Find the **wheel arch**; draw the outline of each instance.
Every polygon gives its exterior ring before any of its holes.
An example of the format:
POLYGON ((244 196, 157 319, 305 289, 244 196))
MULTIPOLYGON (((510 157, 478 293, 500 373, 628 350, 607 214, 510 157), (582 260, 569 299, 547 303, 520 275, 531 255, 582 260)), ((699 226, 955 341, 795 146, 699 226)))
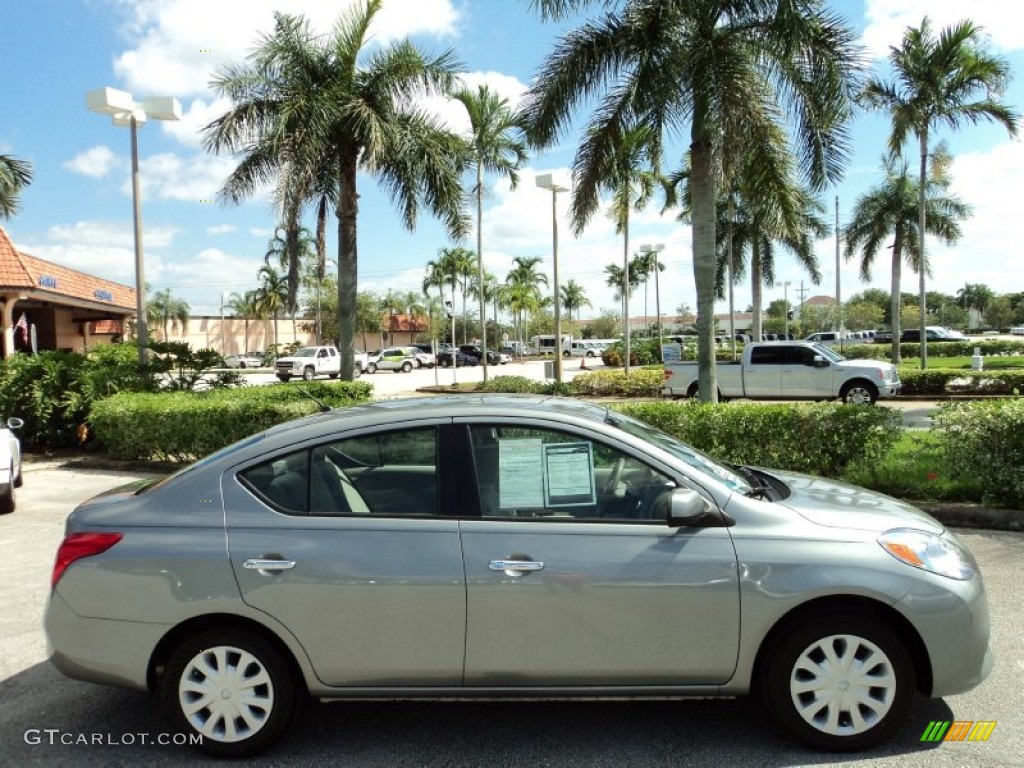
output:
POLYGON ((163 636, 151 655, 147 671, 147 689, 152 693, 158 692, 161 677, 171 656, 179 644, 187 637, 204 631, 229 629, 247 631, 270 643, 282 656, 288 665, 297 686, 301 686, 300 692, 308 694, 308 685, 302 669, 291 649, 276 633, 264 625, 254 620, 234 614, 209 614, 191 618, 174 627, 163 636))
POLYGON ((850 595, 821 597, 795 607, 779 619, 766 635, 758 649, 751 675, 751 693, 759 693, 758 689, 763 685, 769 662, 782 639, 795 627, 835 614, 858 614, 882 623, 904 643, 913 661, 918 691, 929 697, 933 686, 932 666, 927 647, 914 627, 902 614, 886 604, 872 598, 850 595))
POLYGON ((845 402, 846 396, 850 389, 858 386, 866 389, 872 394, 871 403, 873 404, 877 401, 879 393, 879 388, 874 382, 869 379, 858 376, 858 377, 850 379, 843 383, 839 391, 839 399, 845 402))

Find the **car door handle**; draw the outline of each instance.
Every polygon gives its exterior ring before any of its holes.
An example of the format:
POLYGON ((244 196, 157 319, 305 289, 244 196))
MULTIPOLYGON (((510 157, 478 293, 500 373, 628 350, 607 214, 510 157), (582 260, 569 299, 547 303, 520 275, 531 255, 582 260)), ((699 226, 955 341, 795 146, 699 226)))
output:
POLYGON ((294 569, 296 561, 274 559, 269 559, 251 558, 244 561, 243 566, 244 569, 266 571, 282 571, 294 569))
POLYGON ((544 563, 537 561, 515 560, 491 560, 488 566, 491 571, 501 571, 511 576, 518 576, 526 573, 539 571, 544 568, 544 563))

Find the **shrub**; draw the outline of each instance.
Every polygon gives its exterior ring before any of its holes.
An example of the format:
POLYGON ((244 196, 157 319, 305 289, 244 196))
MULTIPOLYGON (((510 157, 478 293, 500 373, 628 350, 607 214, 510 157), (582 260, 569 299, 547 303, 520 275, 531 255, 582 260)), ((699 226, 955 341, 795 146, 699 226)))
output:
POLYGON ((603 370, 577 375, 571 382, 571 392, 578 395, 610 397, 614 396, 631 397, 648 397, 657 396, 664 383, 664 369, 660 365, 650 368, 631 369, 628 378, 623 370, 603 370))
POLYGON ((539 393, 544 384, 524 376, 507 376, 496 376, 485 382, 481 382, 476 386, 476 391, 481 392, 504 393, 539 393))
POLYGON ((211 390, 199 393, 173 392, 119 394, 93 404, 89 417, 97 438, 115 456, 119 458, 183 462, 193 460, 276 424, 316 412, 320 407, 302 391, 308 392, 328 405, 343 406, 368 401, 372 387, 364 382, 306 382, 301 387, 290 385, 211 390))
POLYGON ((1010 395, 1024 390, 1024 371, 1004 370, 983 371, 940 369, 900 369, 900 376, 902 384, 901 394, 941 396, 951 394, 1010 395))
POLYGON ((1024 500, 1024 474, 1020 471, 1024 462, 1024 399, 1013 399, 945 404, 934 418, 937 428, 943 437, 943 446, 950 469, 957 477, 974 479, 985 489, 982 500, 988 503, 998 503, 1019 508, 1024 500))
POLYGON ((887 452, 899 437, 902 429, 900 414, 889 409, 845 406, 837 403, 763 404, 709 404, 669 402, 618 404, 616 409, 671 434, 718 459, 731 462, 836 477, 853 461, 876 460, 887 452))
POLYGON ((18 353, 10 355, 0 363, 0 415, 22 417, 26 423, 18 435, 25 447, 68 447, 78 443, 77 426, 84 422, 88 405, 82 397, 74 395, 81 393, 80 375, 86 360, 83 355, 71 352, 43 351, 33 355, 18 353))

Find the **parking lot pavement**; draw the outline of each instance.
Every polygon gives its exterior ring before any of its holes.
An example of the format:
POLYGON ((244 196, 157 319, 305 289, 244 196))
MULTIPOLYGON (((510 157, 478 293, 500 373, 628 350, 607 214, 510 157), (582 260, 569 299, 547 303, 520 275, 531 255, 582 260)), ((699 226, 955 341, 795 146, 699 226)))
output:
MULTIPOLYGON (((976 690, 941 700, 918 699, 910 723, 886 746, 865 754, 831 755, 810 751, 789 740, 768 719, 757 700, 657 702, 334 703, 308 706, 291 732, 271 753, 245 764, 285 766, 340 765, 352 768, 367 766, 586 766, 732 766, 833 765, 939 768, 969 765, 1007 766, 1024 764, 1024 613, 1020 609, 1020 585, 1024 578, 1024 533, 962 532, 962 537, 979 562, 988 586, 996 667, 988 680, 976 690), (921 743, 921 735, 932 720, 996 721, 996 726, 987 742, 921 743)), ((64 516, 78 501, 143 474, 64 468, 45 463, 28 465, 15 513, 0 517, 0 541, 5 555, 0 564, 0 733, 0 766, 128 766, 227 765, 199 758, 184 747, 156 743, 168 733, 154 700, 145 694, 68 681, 47 663, 41 620, 54 554, 62 536, 64 516)))

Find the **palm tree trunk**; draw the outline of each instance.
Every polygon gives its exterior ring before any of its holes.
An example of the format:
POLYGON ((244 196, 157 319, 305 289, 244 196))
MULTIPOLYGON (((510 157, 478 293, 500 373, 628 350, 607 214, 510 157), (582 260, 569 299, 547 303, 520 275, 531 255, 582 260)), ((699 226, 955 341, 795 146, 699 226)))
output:
POLYGON ((482 244, 482 200, 483 166, 482 161, 478 156, 477 163, 477 255, 480 323, 481 327, 481 343, 483 374, 483 382, 488 381, 487 344, 486 335, 486 323, 484 289, 484 274, 482 244))
POLYGON ((337 210, 339 260, 338 281, 339 345, 341 361, 340 378, 349 381, 354 380, 354 364, 355 352, 354 341, 357 298, 357 220, 358 204, 356 186, 356 176, 357 156, 355 151, 347 151, 339 160, 339 194, 337 210))
MULTIPOLYGON (((752 336, 755 341, 760 341, 763 327, 762 320, 763 292, 763 265, 761 253, 761 239, 759 233, 755 227, 751 245, 751 276, 752 310, 753 317, 752 326, 752 336)), ((788 307, 784 307, 784 312, 788 312, 788 307)))
POLYGON ((727 203, 727 246, 728 272, 729 292, 730 340, 732 351, 732 358, 735 362, 737 356, 737 342, 735 330, 734 279, 734 267, 733 234, 734 202, 731 190, 730 190, 727 203))
POLYGON ((699 372, 699 397, 702 402, 717 402, 717 380, 715 360, 714 317, 716 258, 715 243, 715 205, 716 189, 712 166, 712 142, 697 128, 703 124, 706 111, 703 104, 697 104, 694 112, 691 149, 693 224, 692 235, 693 265, 697 303, 698 360, 699 372))
POLYGON ((900 302, 902 254, 902 238, 901 234, 897 228, 892 249, 891 305, 891 326, 893 336, 890 357, 893 364, 898 365, 902 362, 901 357, 901 341, 900 302))
POLYGON ((927 165, 928 132, 926 124, 920 136, 919 212, 919 240, 920 250, 918 267, 919 271, 920 337, 920 366, 922 370, 927 369, 926 300, 926 262, 925 258, 926 220, 925 195, 926 189, 927 165))
MULTIPOLYGON (((628 208, 626 208, 623 223, 623 241, 624 253, 623 284, 624 328, 625 355, 624 362, 624 370, 627 377, 630 373, 631 343, 631 337, 629 311, 629 216, 628 208)), ((628 202, 630 195, 629 185, 627 181, 625 198, 628 202)), ((556 345, 556 353, 560 353, 561 340, 557 340, 556 345)))

